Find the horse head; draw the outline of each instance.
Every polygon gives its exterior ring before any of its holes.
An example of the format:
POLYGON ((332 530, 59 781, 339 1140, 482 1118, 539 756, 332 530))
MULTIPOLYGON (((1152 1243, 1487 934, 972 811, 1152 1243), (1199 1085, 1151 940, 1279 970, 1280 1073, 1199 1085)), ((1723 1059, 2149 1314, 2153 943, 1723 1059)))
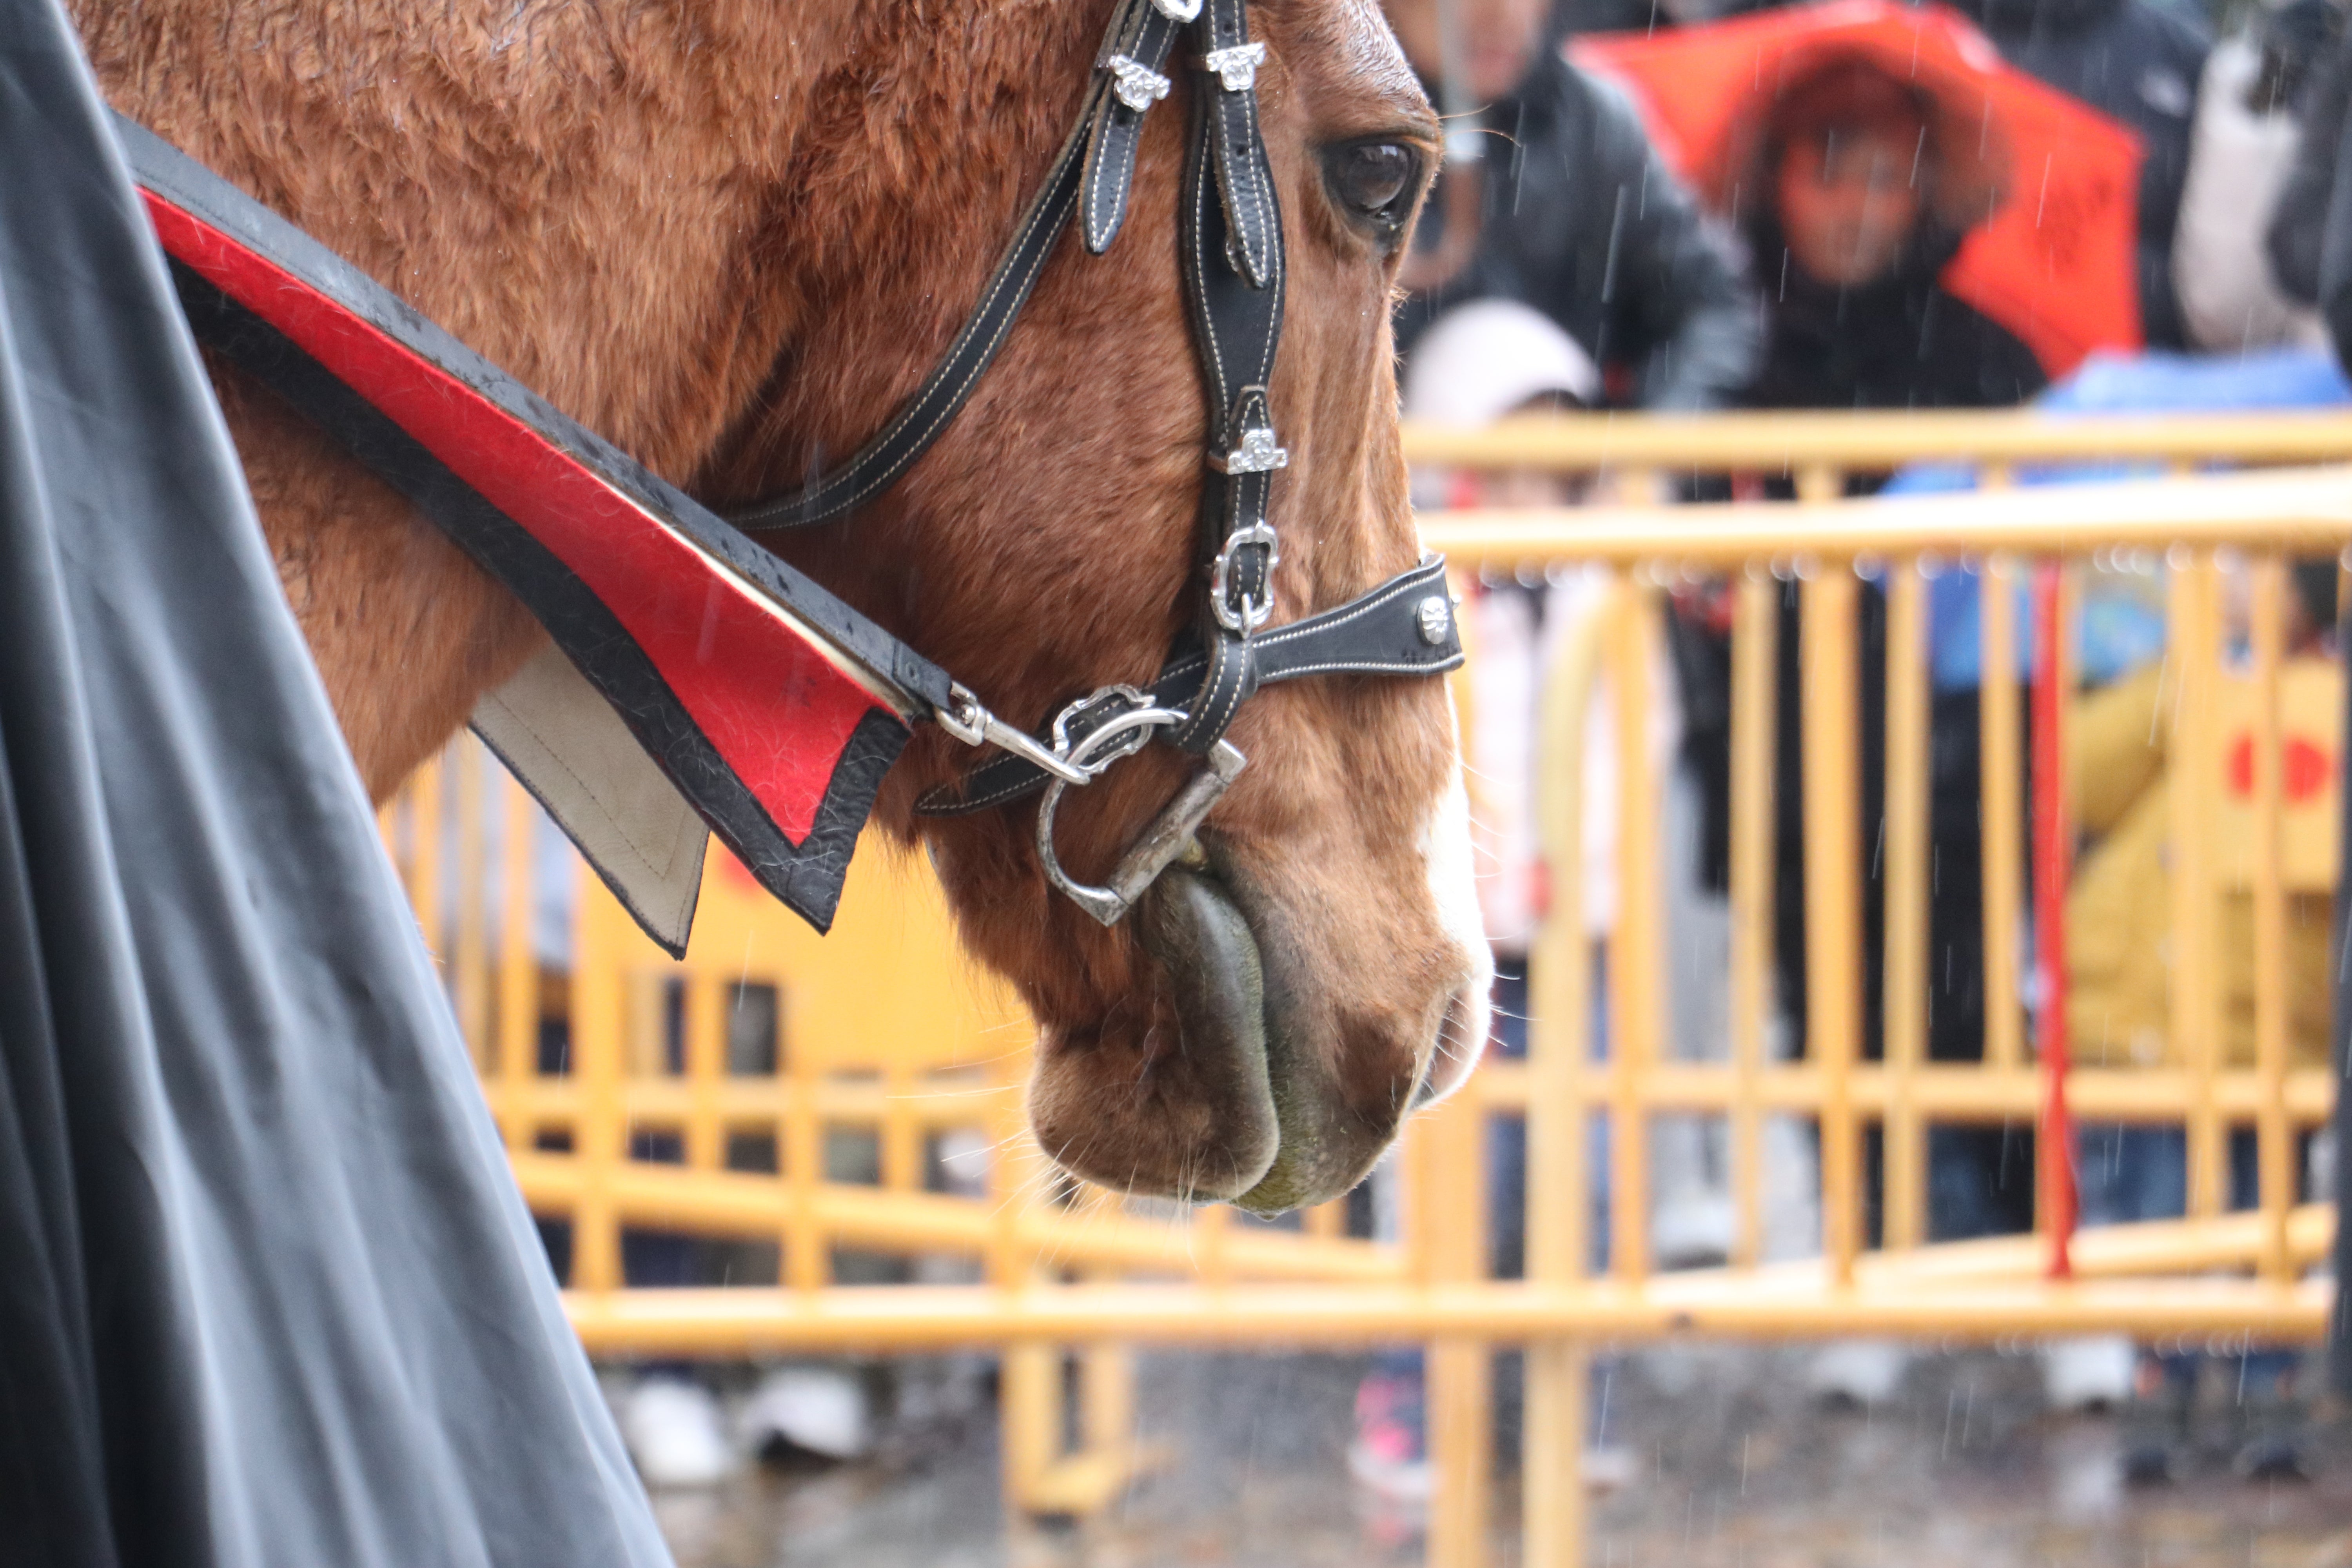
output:
MULTIPOLYGON (((721 507, 794 486, 880 427, 947 347, 1088 92, 1110 0, 812 0, 786 8, 698 0, 612 11, 545 0, 156 1, 76 5, 90 59, 114 104, 265 201, 648 467, 721 507)), ((877 807, 887 828, 928 846, 972 951, 1014 981, 1043 1028, 1032 1111, 1044 1145, 1073 1171, 1119 1187, 1281 1207, 1331 1196, 1359 1179, 1412 1107, 1458 1082, 1485 1038, 1485 977, 1452 716, 1443 681, 1339 676, 1265 689, 1229 731, 1249 764, 1202 827, 1197 862, 1170 870, 1127 921, 1106 930, 1047 890, 1026 804, 951 819, 919 816, 917 797, 958 777, 974 753, 928 728, 902 758, 877 807)), ((1066 235, 990 374, 924 460, 856 517, 772 545, 1026 727, 1106 682, 1149 680, 1203 600, 1198 509, 1210 420, 1177 265, 1187 114, 1211 81, 1180 47, 1168 100, 1145 117, 1124 233, 1100 256, 1066 235)), ((1269 390, 1289 464, 1275 477, 1275 626, 1346 602, 1418 560, 1396 427, 1389 310, 1399 251, 1437 147, 1435 121, 1372 0, 1258 0, 1256 105, 1287 238, 1286 323, 1269 390)), ((527 614, 398 498, 254 384, 215 370, 280 571, 369 787, 382 798, 542 642, 527 614)), ((1197 764, 1156 745, 1066 799, 1057 844, 1073 872, 1098 876, 1197 764)))
MULTIPOLYGON (((1281 1208, 1329 1197, 1358 1181, 1412 1106, 1456 1083, 1484 1042, 1486 966, 1470 882, 1466 816, 1444 683, 1356 676, 1267 688, 1244 708, 1229 735, 1250 763, 1202 829, 1202 860, 1166 874, 1126 923, 1103 930, 1048 888, 1025 802, 966 817, 920 818, 914 802, 969 765, 968 752, 936 732, 918 742, 885 788, 881 820, 928 846, 971 949, 1014 981, 1043 1028, 1031 1117, 1043 1146, 1071 1171, 1116 1187, 1281 1208)), ((1200 506, 1209 408, 1186 320, 1178 255, 1188 95, 1215 90, 1190 68, 1173 103, 1148 116, 1124 231, 1100 257, 1066 237, 995 365, 953 427, 901 484, 854 520, 774 545, 967 681, 997 712, 1035 727, 1072 698, 1112 681, 1146 685, 1202 601, 1200 506)), ((1029 30, 991 44, 909 19, 878 55, 914 103, 971 99, 1016 109, 958 124, 841 111, 830 142, 806 147, 787 223, 857 242, 810 248, 793 292, 825 303, 703 482, 736 500, 785 487, 863 439, 929 369, 1067 126, 1101 24, 1097 5, 1028 11, 1029 30)), ((1255 5, 1260 119, 1286 223, 1288 311, 1269 395, 1290 460, 1275 483, 1276 624, 1339 605, 1418 561, 1397 430, 1389 302, 1423 176, 1437 162, 1437 126, 1422 91, 1370 0, 1255 5)), ((1184 780, 1188 758, 1154 746, 1062 805, 1059 845, 1073 871, 1092 881, 1184 780)), ((849 71, 837 89, 850 105, 874 91, 866 72, 849 71)))

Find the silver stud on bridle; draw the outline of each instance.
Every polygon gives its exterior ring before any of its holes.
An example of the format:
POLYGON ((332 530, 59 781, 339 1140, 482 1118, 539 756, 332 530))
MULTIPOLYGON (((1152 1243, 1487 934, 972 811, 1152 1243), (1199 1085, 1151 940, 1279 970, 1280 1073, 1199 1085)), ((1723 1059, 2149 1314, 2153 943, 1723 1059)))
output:
POLYGON ((1115 96, 1129 109, 1140 112, 1147 110, 1155 102, 1167 97, 1171 89, 1171 79, 1126 55, 1113 54, 1105 60, 1105 67, 1112 73, 1115 96))
POLYGON ((1256 69, 1266 58, 1266 47, 1261 40, 1213 50, 1202 57, 1201 63, 1204 68, 1216 74, 1224 91, 1237 93, 1254 89, 1256 69))
POLYGON ((1238 445, 1221 456, 1213 453, 1208 459, 1208 466, 1215 471, 1229 475, 1265 472, 1288 467, 1289 456, 1286 448, 1279 445, 1276 431, 1269 426, 1253 426, 1243 430, 1238 445))

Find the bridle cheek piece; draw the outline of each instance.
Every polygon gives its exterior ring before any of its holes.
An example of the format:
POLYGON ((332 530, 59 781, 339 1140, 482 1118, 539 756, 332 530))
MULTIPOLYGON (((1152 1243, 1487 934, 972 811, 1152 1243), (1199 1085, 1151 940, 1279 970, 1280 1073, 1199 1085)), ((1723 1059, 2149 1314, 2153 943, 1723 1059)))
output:
POLYGON ((933 716, 958 741, 1004 753, 919 800, 917 811, 936 816, 987 810, 1039 793, 1034 842, 1048 881, 1103 925, 1116 924, 1164 869, 1194 847, 1194 832, 1247 762, 1225 735, 1241 706, 1264 685, 1309 676, 1356 674, 1428 677, 1456 668, 1464 658, 1438 556, 1334 609, 1273 628, 1279 538, 1267 512, 1273 473, 1287 466, 1267 395, 1282 324, 1286 277, 1281 211, 1258 118, 1255 79, 1268 51, 1248 37, 1247 0, 1118 0, 1081 113, 971 315, 925 384, 882 430, 845 464, 798 489, 738 510, 732 521, 751 531, 816 525, 846 516, 893 485, 951 423, 991 363, 1074 215, 1089 254, 1105 253, 1124 224, 1144 119, 1173 87, 1165 68, 1180 31, 1189 35, 1203 89, 1195 93, 1180 219, 1180 270, 1213 423, 1206 445, 1201 511, 1208 589, 1202 614, 1148 689, 1108 684, 1061 709, 1043 741, 996 716, 960 682, 933 716), (1060 801, 1158 738, 1202 758, 1203 765, 1129 847, 1103 886, 1079 883, 1061 866, 1054 838, 1060 801))

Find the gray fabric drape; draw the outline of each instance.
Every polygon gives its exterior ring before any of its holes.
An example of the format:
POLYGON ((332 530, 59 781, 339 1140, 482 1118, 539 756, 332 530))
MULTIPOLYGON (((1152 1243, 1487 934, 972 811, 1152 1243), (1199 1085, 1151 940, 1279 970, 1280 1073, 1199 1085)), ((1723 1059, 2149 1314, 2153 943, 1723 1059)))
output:
POLYGON ((559 1300, 416 928, 377 845, 370 809, 273 572, 223 425, 68 23, 55 0, 0 0, 0 1564, 440 1568, 663 1564, 668 1558, 559 1300))

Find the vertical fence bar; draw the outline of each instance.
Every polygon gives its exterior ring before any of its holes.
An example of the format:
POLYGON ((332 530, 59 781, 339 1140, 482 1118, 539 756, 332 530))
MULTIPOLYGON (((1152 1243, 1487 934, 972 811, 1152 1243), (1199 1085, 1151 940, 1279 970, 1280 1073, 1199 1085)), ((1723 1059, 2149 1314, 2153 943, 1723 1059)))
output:
POLYGON ((1556 1338, 1530 1343, 1526 1352, 1527 1384, 1522 1470, 1523 1544, 1520 1561, 1525 1568, 1586 1568, 1586 1500, 1582 1460, 1586 1439, 1591 1354, 1582 1342, 1556 1338))
MULTIPOLYGON (((1565 1289, 1585 1276, 1590 1265, 1589 1202, 1591 947, 1587 931, 1582 852, 1586 720, 1609 623, 1606 615, 1588 613, 1568 629, 1541 685, 1538 825, 1553 893, 1530 957, 1531 1009, 1528 1123, 1527 1274, 1532 1285, 1565 1289)), ((1584 1568, 1585 1346, 1552 1338, 1528 1346, 1522 1473, 1523 1561, 1527 1568, 1584 1568)))
MULTIPOLYGON (((1433 1483, 1428 1539, 1430 1568, 1481 1568, 1486 1558, 1491 1461, 1492 1352, 1483 1341, 1447 1336, 1427 1345, 1425 1373, 1428 1452, 1433 1483)), ((1408 1223, 1425 1233, 1431 1283, 1461 1285, 1484 1276, 1487 1232, 1484 1183, 1486 1112, 1476 1095, 1459 1094, 1419 1118, 1418 1187, 1407 1214, 1408 1223)))
POLYGON ((436 756, 422 763, 407 785, 411 858, 408 869, 408 892, 425 945, 438 967, 443 962, 444 929, 442 893, 444 872, 443 833, 443 758, 436 756))
MULTIPOLYGON (((2347 1092, 2347 1077, 2352 1077, 2352 963, 2344 960, 2352 950, 2352 786, 2343 782, 2341 760, 2352 748, 2352 575, 2339 567, 2336 668, 2344 689, 2335 750, 2338 760, 2337 827, 2339 837, 2332 935, 2332 980, 2331 1059, 2334 1070, 2331 1125, 2334 1134, 2332 1197, 2338 1218, 2330 1252, 2334 1290, 2328 1323, 2328 1384, 2338 1400, 2352 1399, 2352 1226, 2339 1222, 2352 1212, 2352 1095, 2347 1092)), ((2352 563, 2352 551, 2343 559, 2352 563)))
MULTIPOLYGON (((817 1186, 824 1180, 824 1127, 819 1103, 825 1068, 809 1031, 792 1025, 782 1028, 780 1045, 786 1058, 779 1066, 779 1079, 785 1097, 780 1167, 787 1185, 788 1205, 782 1242, 784 1250, 783 1282, 793 1289, 807 1291, 820 1289, 830 1279, 829 1247, 816 1211, 817 1186)), ((781 1000, 788 1011, 792 1005, 792 991, 785 987, 781 1000)), ((1005 1158, 1001 1145, 996 1158, 1005 1158)))
POLYGON ((1028 1528, 1034 1500, 1063 1447, 1064 1353, 1058 1347, 1023 1340, 1007 1345, 1002 1353, 1000 1399, 1003 1449, 1002 1479, 1007 1524, 1017 1539, 1028 1528))
POLYGON ((1735 1216, 1732 1261, 1739 1267, 1754 1267, 1761 1253, 1762 1120, 1759 1095, 1768 1015, 1772 1003, 1771 976, 1775 897, 1774 790, 1780 584, 1751 564, 1738 584, 1732 652, 1729 869, 1732 940, 1729 1005, 1734 1096, 1728 1120, 1735 1216))
POLYGON ((1884 900, 1885 903, 1884 1030, 1885 1069, 1889 1089, 1883 1149, 1885 1245, 1891 1249, 1914 1247, 1925 1238, 1925 1138, 1913 1095, 1917 1070, 1927 1057, 1929 867, 1929 717, 1923 581, 1916 560, 1893 565, 1888 577, 1884 900))
POLYGON ((724 1130, 718 1100, 726 1070, 726 1037, 732 994, 719 975, 688 970, 682 978, 686 985, 683 1052, 688 1106, 684 1142, 687 1164, 697 1170, 718 1170, 723 1165, 724 1130))
POLYGON ((2210 553, 2174 547, 2168 592, 2174 713, 2168 790, 2172 906, 2172 966, 2168 1024, 2190 1087, 2185 1125, 2188 1173, 2187 1208, 2190 1218, 2215 1218, 2226 1207, 2226 1130, 2215 1092, 2220 1057, 2221 1003, 2214 858, 2210 826, 2218 811, 2219 754, 2216 735, 2219 679, 2218 569, 2210 553))
POLYGON ((522 785, 501 770, 499 793, 502 807, 502 906, 498 959, 498 1079, 505 1106, 503 1131, 510 1150, 529 1149, 535 1131, 528 1107, 537 1068, 539 993, 535 921, 535 843, 537 815, 535 804, 522 785))
POLYGON ((469 734, 462 734, 446 753, 456 773, 457 893, 453 973, 457 1017, 478 1073, 491 1067, 494 1047, 489 1034, 490 1007, 485 768, 489 759, 485 747, 469 734))
POLYGON ((572 1213, 572 1286, 590 1294, 617 1289, 623 1282, 617 1213, 609 1194, 610 1178, 626 1153, 624 1071, 624 956, 637 935, 628 916, 599 881, 581 879, 574 948, 576 967, 572 986, 572 1070, 577 1082, 580 1111, 573 1131, 573 1147, 580 1172, 580 1194, 572 1213))
MULTIPOLYGON (((1062 1356, 1058 1349, 1031 1341, 1006 1345, 1000 1359, 1000 1423, 1003 1499, 1008 1532, 1018 1545, 1032 1529, 1029 1505, 1061 1446, 1062 1356)), ((1022 1223, 1036 1203, 1041 1175, 1034 1145, 1027 1141, 1022 1095, 1028 1063, 1026 1051, 992 1058, 990 1065, 995 1092, 989 1097, 988 1128, 992 1142, 988 1172, 993 1221, 985 1260, 990 1284, 1005 1296, 1033 1287, 1035 1269, 1022 1223)), ((788 1127, 801 1124, 795 1109, 806 1103, 800 1078, 785 1084, 788 1127)), ((809 1053, 795 1047, 793 1063, 809 1053)))
POLYGON ((1486 1562, 1491 1461, 1492 1351, 1484 1342, 1449 1337, 1435 1342, 1429 1347, 1427 1365, 1427 1421, 1433 1477, 1428 1550, 1428 1568, 1482 1568, 1486 1562))
POLYGON ((1612 1211, 1611 1270, 1621 1281, 1638 1282, 1649 1274, 1649 1127, 1643 1098, 1646 1072, 1657 1061, 1663 1025, 1660 860, 1657 787, 1650 754, 1653 707, 1651 662, 1657 637, 1657 596, 1636 574, 1620 585, 1613 607, 1610 670, 1619 775, 1617 917, 1609 945, 1612 1211))
POLYGON ((2295 1198, 2293 1137, 2284 1102, 2284 1082, 2290 1053, 2286 953, 2288 938, 2282 861, 2283 758, 2280 690, 2285 565, 2278 555, 2267 552, 2252 563, 2250 608, 2253 695, 2252 982, 2257 1104, 2256 1124, 2258 1194, 2263 1227, 2257 1270, 2266 1279, 2284 1282, 2294 1275, 2286 1238, 2286 1215, 2295 1198))
POLYGON ((1858 747, 1859 659, 1856 632, 1857 580, 1848 562, 1825 562, 1802 591, 1801 627, 1808 1053, 1820 1074, 1823 1250, 1837 1285, 1850 1285, 1860 1241, 1859 1140, 1851 1095, 1851 1075, 1861 1037, 1860 810, 1858 747))
POLYGON ((2044 1089, 2037 1146, 2037 1192, 2041 1225, 2050 1237, 2048 1272, 2053 1279, 2072 1277, 2071 1246, 2075 1219, 2074 1138, 2067 1100, 2068 1043, 2065 906, 2072 856, 2063 725, 2066 676, 2063 567, 2053 560, 2035 568, 2033 589, 2036 655, 2032 713, 2033 825, 2036 942, 2041 1007, 2037 1045, 2044 1089))
POLYGON ((921 1128, 915 1116, 914 1096, 918 1089, 911 1067, 902 1058, 887 1062, 883 1074, 884 1106, 880 1139, 880 1164, 882 1184, 888 1191, 915 1192, 921 1184, 921 1128))

